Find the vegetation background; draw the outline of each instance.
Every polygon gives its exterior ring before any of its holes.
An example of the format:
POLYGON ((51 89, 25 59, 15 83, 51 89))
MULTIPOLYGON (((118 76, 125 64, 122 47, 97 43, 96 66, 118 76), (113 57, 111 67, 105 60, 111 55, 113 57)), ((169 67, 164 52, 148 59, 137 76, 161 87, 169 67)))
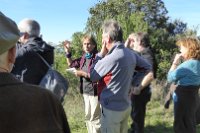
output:
MULTIPOLYGON (((145 133, 173 133, 173 103, 170 104, 169 109, 165 109, 164 106, 163 94, 165 94, 165 90, 162 85, 155 84, 155 81, 152 85, 152 96, 151 101, 147 104, 147 108, 145 122, 145 133)), ((71 87, 68 93, 65 98, 65 102, 63 103, 67 116, 70 127, 72 133, 87 133, 87 131, 84 120, 84 108, 83 99, 81 95, 79 94, 74 95, 74 93, 71 87)), ((198 125, 197 128, 197 133, 200 133, 200 125, 198 125)), ((131 119, 129 119, 129 128, 131 123, 131 119)))
MULTIPOLYGON (((83 32, 77 32, 73 34, 71 44, 72 42, 72 50, 73 58, 80 57, 82 54, 82 46, 81 39, 84 34, 87 33, 93 34, 96 38, 98 44, 98 48, 102 47, 101 46, 101 34, 102 36, 101 26, 104 20, 112 18, 118 21, 121 25, 123 29, 124 35, 125 40, 131 32, 144 32, 148 33, 150 37, 150 41, 153 48, 156 56, 156 60, 158 65, 157 78, 153 84, 152 83, 153 93, 152 99, 149 103, 147 107, 147 111, 145 123, 145 133, 172 133, 173 131, 172 127, 173 123, 173 105, 171 104, 169 109, 164 109, 163 103, 166 92, 165 88, 166 76, 167 73, 171 64, 171 61, 177 50, 175 43, 178 38, 183 37, 190 36, 197 37, 197 33, 198 27, 194 29, 188 29, 187 24, 177 19, 169 22, 168 12, 163 1, 161 0, 100 0, 97 4, 90 8, 89 12, 90 16, 83 32)), ((65 69, 67 68, 64 50, 63 52, 62 42, 56 46, 55 57, 55 65, 54 67, 64 75, 68 81, 70 86, 68 93, 63 104, 66 112, 72 133, 86 133, 86 129, 84 121, 84 108, 83 101, 82 97, 79 92, 79 80, 80 79, 69 73, 66 73, 65 69)), ((200 127, 198 127, 198 132, 200 132, 200 127)))

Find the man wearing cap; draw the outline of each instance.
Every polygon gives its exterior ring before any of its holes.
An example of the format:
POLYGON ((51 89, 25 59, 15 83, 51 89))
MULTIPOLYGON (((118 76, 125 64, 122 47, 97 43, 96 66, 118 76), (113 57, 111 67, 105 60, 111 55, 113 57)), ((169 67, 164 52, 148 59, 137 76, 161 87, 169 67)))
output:
POLYGON ((12 73, 19 79, 24 82, 32 84, 38 85, 43 77, 46 73, 48 69, 47 65, 43 62, 39 55, 47 61, 49 65, 53 65, 54 55, 54 47, 51 46, 46 43, 40 36, 40 26, 38 22, 34 20, 26 18, 26 19, 21 20, 18 25, 18 29, 20 30, 20 35, 19 42, 21 47, 18 47, 16 57, 16 61, 14 65, 14 67, 11 73, 12 73))
POLYGON ((45 89, 41 89, 40 87, 23 83, 16 79, 10 72, 15 61, 16 48, 15 44, 16 44, 18 40, 20 35, 17 27, 14 21, 13 21, 0 12, 0 132, 3 133, 70 133, 69 125, 68 125, 65 113, 63 108, 60 102, 52 93, 45 89))

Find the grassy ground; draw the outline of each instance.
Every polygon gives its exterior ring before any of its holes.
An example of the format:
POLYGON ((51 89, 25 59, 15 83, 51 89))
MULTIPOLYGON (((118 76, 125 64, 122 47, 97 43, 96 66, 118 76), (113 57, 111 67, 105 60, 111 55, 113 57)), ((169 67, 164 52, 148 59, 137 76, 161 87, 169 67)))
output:
MULTIPOLYGON (((164 109, 163 100, 163 92, 159 90, 163 87, 157 86, 156 88, 158 89, 154 90, 153 89, 153 93, 151 101, 148 103, 147 108, 145 123, 145 133, 173 133, 173 104, 171 104, 169 109, 164 109)), ((65 102, 63 103, 67 116, 70 127, 72 133, 87 133, 86 127, 84 121, 84 107, 82 95, 78 94, 75 95, 69 92, 65 98, 65 102)), ((197 133, 200 132, 200 126, 198 126, 197 129, 197 133)), ((131 120, 130 118, 129 121, 129 125, 130 127, 131 120)))
POLYGON ((68 120, 68 122, 70 126, 71 132, 74 133, 87 133, 87 131, 84 120, 84 105, 82 96, 79 94, 76 96, 75 96, 68 94, 65 98, 64 105, 64 109, 65 109, 68 120))

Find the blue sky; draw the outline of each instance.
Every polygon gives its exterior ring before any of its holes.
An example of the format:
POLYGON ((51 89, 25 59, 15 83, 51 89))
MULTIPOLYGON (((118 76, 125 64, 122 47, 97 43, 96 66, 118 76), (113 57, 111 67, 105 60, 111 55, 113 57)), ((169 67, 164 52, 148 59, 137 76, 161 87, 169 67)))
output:
MULTIPOLYGON (((171 20, 178 19, 179 19, 188 24, 188 27, 192 29, 196 29, 198 27, 200 28, 200 4, 199 0, 163 0, 168 11, 168 16, 169 16, 171 20)), ((200 29, 198 31, 198 35, 200 35, 200 29)))
MULTIPOLYGON (((0 10, 6 15, 11 18, 17 23, 24 18, 31 18, 36 20, 40 23, 41 27, 41 34, 43 34, 43 38, 48 42, 52 42, 57 43, 66 39, 71 40, 71 37, 74 32, 83 31, 90 13, 88 12, 89 8, 95 5, 99 0, 13 0, 15 1, 7 0, 0 0, 0 10)), ((180 19, 184 22, 186 22, 190 28, 196 28, 197 25, 200 25, 200 2, 197 0, 163 0, 167 9, 169 10, 168 16, 170 16, 170 20, 174 20, 175 18, 180 19)))

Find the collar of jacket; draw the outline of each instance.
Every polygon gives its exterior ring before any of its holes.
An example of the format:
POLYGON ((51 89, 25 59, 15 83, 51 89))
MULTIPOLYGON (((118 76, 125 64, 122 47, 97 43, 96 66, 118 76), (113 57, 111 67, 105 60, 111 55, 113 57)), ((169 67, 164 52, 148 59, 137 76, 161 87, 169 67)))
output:
POLYGON ((106 55, 110 54, 111 53, 112 53, 115 48, 125 48, 124 44, 118 41, 119 42, 115 42, 113 47, 111 49, 106 55))
POLYGON ((6 72, 0 72, 0 79, 1 83, 0 81, 0 86, 11 85, 18 84, 22 84, 22 82, 21 82, 14 77, 15 76, 11 74, 6 72))
MULTIPOLYGON (((89 61, 88 72, 90 72, 90 68, 96 56, 96 53, 93 53, 92 57, 88 60, 91 60, 89 61)), ((80 61, 80 68, 81 70, 86 60, 85 58, 85 54, 83 54, 80 61)))
POLYGON ((147 48, 143 48, 145 49, 138 54, 142 55, 145 55, 149 53, 150 52, 150 48, 149 47, 145 47, 147 48))

